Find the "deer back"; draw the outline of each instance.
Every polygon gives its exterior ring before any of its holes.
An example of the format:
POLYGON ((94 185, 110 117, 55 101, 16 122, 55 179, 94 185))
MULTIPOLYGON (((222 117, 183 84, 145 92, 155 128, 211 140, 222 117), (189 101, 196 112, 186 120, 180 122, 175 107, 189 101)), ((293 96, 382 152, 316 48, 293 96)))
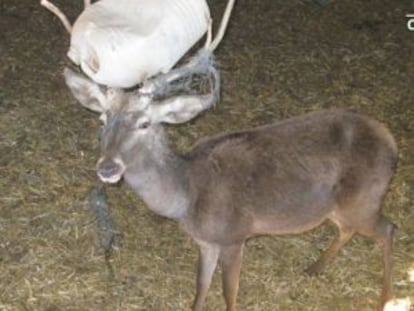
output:
POLYGON ((192 181, 193 207, 190 217, 194 226, 190 231, 197 231, 203 237, 213 234, 211 238, 227 236, 231 241, 235 238, 231 233, 236 233, 242 239, 247 235, 270 233, 295 233, 304 231, 319 225, 336 205, 338 201, 362 191, 365 185, 373 182, 382 175, 387 178, 395 168, 396 158, 396 144, 384 125, 360 115, 340 110, 327 110, 308 114, 250 130, 221 135, 202 141, 185 156, 191 164, 190 175, 192 181), (211 227, 220 229, 211 231, 211 227))

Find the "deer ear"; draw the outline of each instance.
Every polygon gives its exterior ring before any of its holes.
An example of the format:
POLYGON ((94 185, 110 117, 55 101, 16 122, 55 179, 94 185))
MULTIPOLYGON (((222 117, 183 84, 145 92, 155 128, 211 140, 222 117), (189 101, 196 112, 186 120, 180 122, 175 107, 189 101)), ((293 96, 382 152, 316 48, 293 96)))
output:
POLYGON ((149 106, 150 111, 153 122, 162 122, 176 124, 187 122, 197 116, 201 112, 211 107, 214 101, 211 95, 200 95, 196 96, 178 96, 167 99, 159 103, 155 103, 149 106))
POLYGON ((108 101, 105 92, 101 90, 98 84, 78 73, 66 67, 63 74, 67 85, 76 99, 85 107, 93 111, 102 113, 108 109, 108 101))

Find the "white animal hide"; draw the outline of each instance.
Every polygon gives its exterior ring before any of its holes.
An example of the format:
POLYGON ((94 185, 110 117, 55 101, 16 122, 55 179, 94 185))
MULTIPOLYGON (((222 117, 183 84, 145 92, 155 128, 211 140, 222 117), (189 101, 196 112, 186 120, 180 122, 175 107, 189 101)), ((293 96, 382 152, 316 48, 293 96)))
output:
POLYGON ((205 0, 101 0, 87 7, 78 18, 73 26, 71 36, 71 43, 68 56, 75 64, 79 65, 88 76, 97 83, 112 87, 128 88, 134 86, 159 73, 167 73, 189 49, 205 34, 209 26, 210 12, 205 0))

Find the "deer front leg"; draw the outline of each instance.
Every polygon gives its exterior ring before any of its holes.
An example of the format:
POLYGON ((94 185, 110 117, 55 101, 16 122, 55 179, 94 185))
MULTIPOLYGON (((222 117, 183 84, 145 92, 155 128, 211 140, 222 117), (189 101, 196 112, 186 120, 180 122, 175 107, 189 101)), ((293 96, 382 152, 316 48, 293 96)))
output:
POLYGON ((244 244, 231 245, 231 246, 222 247, 220 251, 220 264, 222 268, 222 273, 223 293, 226 303, 227 311, 236 311, 236 301, 239 285, 239 277, 241 269, 244 244))
POLYGON ((199 243, 199 258, 197 278, 196 289, 196 295, 195 300, 193 306, 193 311, 201 311, 203 307, 207 294, 210 285, 217 263, 219 255, 219 246, 203 242, 199 243))

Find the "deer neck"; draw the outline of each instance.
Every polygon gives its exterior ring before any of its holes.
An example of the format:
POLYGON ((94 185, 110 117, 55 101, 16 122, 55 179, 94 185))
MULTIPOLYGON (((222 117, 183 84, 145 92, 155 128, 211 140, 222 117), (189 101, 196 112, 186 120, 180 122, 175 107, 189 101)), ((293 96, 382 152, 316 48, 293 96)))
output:
POLYGON ((139 154, 127 168, 124 174, 124 178, 127 183, 143 200, 152 211, 162 216, 177 220, 177 221, 185 215, 188 208, 189 202, 187 172, 187 161, 169 147, 168 141, 162 128, 159 128, 151 138, 151 142, 138 150, 139 154))

